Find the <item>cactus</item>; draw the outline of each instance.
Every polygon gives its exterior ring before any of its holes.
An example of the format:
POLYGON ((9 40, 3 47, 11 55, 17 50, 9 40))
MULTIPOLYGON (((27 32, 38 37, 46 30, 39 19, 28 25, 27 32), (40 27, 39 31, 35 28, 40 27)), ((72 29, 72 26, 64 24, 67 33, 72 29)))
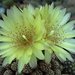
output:
POLYGON ((44 72, 48 72, 51 67, 51 64, 50 63, 48 64, 45 63, 45 61, 41 61, 39 64, 40 69, 44 72))
POLYGON ((16 62, 14 62, 11 64, 11 68, 13 71, 17 71, 17 69, 18 63, 16 62))
MULTIPOLYGON (((50 63, 48 64, 43 60, 38 60, 38 66, 36 68, 32 68, 28 65, 30 64, 25 65, 22 71, 20 72, 22 73, 18 73, 17 70, 18 60, 14 60, 11 64, 9 64, 4 67, 0 66, 0 75, 62 75, 63 73, 63 66, 56 57, 54 53, 52 56, 52 59, 50 63)), ((73 67, 72 69, 72 65, 73 66, 75 66, 75 64, 74 62, 71 66, 71 63, 69 62, 65 62, 66 69, 68 64, 69 64, 73 71, 74 69, 75 71, 75 68, 73 67)), ((66 73, 65 71, 64 75, 66 73)), ((66 72, 69 73, 70 73, 70 72, 66 72)), ((67 69, 65 70, 67 71, 67 69)), ((75 74, 74 72, 73 74, 75 74)), ((65 68, 64 67, 64 69, 65 69, 65 68)))
POLYGON ((13 71, 11 70, 6 70, 3 75, 14 75, 13 71))
POLYGON ((65 62, 64 63, 64 73, 67 73, 71 75, 75 75, 75 62, 72 62, 68 60, 65 62))
POLYGON ((34 75, 43 75, 42 71, 41 71, 37 69, 38 70, 36 70, 31 74, 34 75))
POLYGON ((23 72, 27 74, 32 72, 32 69, 29 65, 28 63, 27 66, 26 64, 23 70, 23 72))

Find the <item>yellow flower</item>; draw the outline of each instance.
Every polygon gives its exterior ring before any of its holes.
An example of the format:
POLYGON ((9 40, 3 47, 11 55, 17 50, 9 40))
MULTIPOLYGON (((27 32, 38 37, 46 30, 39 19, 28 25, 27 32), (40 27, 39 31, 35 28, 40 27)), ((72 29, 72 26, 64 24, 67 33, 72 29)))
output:
POLYGON ((66 9, 62 9, 62 10, 58 7, 54 8, 53 2, 51 5, 47 5, 47 4, 44 6, 40 8, 40 12, 41 18, 45 21, 44 24, 46 31, 44 37, 44 38, 46 41, 50 46, 47 47, 49 48, 45 50, 45 60, 48 64, 50 62, 51 58, 51 54, 54 52, 58 58, 62 61, 65 61, 66 59, 66 58, 72 61, 73 61, 73 60, 70 54, 69 53, 69 52, 74 53, 75 53, 75 38, 74 40, 75 34, 75 30, 73 30, 74 25, 75 21, 68 22, 70 17, 70 13, 67 13, 66 15, 66 9))
POLYGON ((44 24, 42 20, 41 19, 40 15, 37 15, 35 18, 33 15, 34 12, 32 11, 33 9, 33 7, 30 7, 30 5, 26 8, 25 8, 22 10, 21 11, 15 7, 15 6, 10 9, 12 10, 7 10, 7 16, 6 16, 3 14, 2 16, 4 21, 0 20, 0 26, 3 28, 0 28, 0 34, 1 32, 2 36, 0 36, 0 41, 3 43, 0 43, 0 53, 1 57, 6 57, 3 63, 3 66, 7 65, 5 64, 10 64, 15 58, 19 60, 18 65, 18 72, 20 73, 22 70, 25 64, 29 63, 31 67, 36 67, 37 65, 37 58, 41 60, 45 59, 44 58, 44 54, 43 56, 42 50, 44 49, 44 42, 42 38, 43 35, 45 30, 44 29, 43 24, 44 24))

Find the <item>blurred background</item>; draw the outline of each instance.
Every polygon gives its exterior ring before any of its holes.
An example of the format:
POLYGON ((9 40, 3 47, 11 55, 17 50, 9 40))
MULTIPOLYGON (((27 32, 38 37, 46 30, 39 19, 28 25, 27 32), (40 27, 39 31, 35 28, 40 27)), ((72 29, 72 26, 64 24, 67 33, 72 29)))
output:
POLYGON ((6 14, 6 9, 8 9, 12 7, 14 5, 18 7, 22 8, 27 5, 30 4, 31 4, 35 7, 40 7, 40 5, 45 5, 47 3, 48 4, 52 4, 50 3, 54 2, 55 6, 60 6, 62 8, 67 8, 67 12, 71 12, 71 19, 69 20, 71 20, 75 19, 75 0, 0 0, 0 17, 1 19, 1 15, 2 13, 6 14))

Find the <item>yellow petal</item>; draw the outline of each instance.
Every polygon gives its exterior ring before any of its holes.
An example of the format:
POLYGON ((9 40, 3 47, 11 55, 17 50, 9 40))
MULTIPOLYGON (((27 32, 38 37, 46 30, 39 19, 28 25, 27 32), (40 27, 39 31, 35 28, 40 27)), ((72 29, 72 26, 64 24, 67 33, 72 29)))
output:
POLYGON ((4 21, 0 20, 0 26, 7 31, 9 31, 9 29, 6 25, 4 21))
POLYGON ((36 27, 35 31, 37 35, 39 33, 40 33, 41 30, 43 26, 43 21, 41 20, 41 16, 39 14, 34 21, 34 27, 36 27))
POLYGON ((51 54, 48 50, 45 50, 45 62, 49 64, 51 60, 51 56, 52 52, 51 54))
MULTIPOLYGON (((13 6, 11 10, 12 11, 14 16, 13 17, 16 24, 18 23, 18 25, 22 25, 23 23, 23 21, 22 12, 19 10, 18 9, 16 6, 13 6)), ((11 18, 11 20, 12 20, 12 19, 11 18)))
POLYGON ((22 73, 20 72, 23 70, 25 63, 24 62, 24 58, 21 58, 18 63, 18 73, 22 73))
POLYGON ((3 36, 8 36, 8 32, 2 28, 0 28, 0 34, 5 35, 3 36))
POLYGON ((6 57, 3 62, 2 65, 2 66, 6 66, 8 63, 8 61, 9 57, 6 57))
POLYGON ((30 3, 27 7, 28 13, 29 11, 32 15, 36 14, 34 12, 34 8, 30 3))
POLYGON ((19 50, 18 55, 17 53, 16 59, 18 59, 18 60, 23 56, 24 52, 24 50, 19 50))
POLYGON ((20 73, 24 67, 25 64, 29 63, 29 62, 31 58, 31 56, 27 54, 29 53, 25 51, 23 55, 20 59, 18 65, 18 72, 20 73))
POLYGON ((11 55, 17 51, 19 51, 17 49, 13 47, 14 48, 11 48, 3 50, 0 51, 0 55, 6 56, 10 56, 11 55))
POLYGON ((71 31, 66 32, 64 36, 66 38, 71 38, 75 37, 75 30, 69 30, 71 31))
POLYGON ((43 52, 39 50, 35 49, 34 51, 34 55, 39 59, 43 60, 44 58, 43 52))
POLYGON ((37 65, 37 59, 34 54, 32 54, 31 59, 29 63, 30 67, 35 68, 37 65))
POLYGON ((66 61, 66 58, 67 58, 72 61, 72 58, 71 55, 66 51, 65 50, 57 46, 54 46, 50 48, 54 51, 57 56, 61 61, 66 61), (70 57, 68 58, 68 57, 70 57), (69 58, 70 58, 70 59, 69 58))
POLYGON ((75 44, 73 43, 71 43, 65 40, 66 41, 61 43, 63 44, 58 44, 59 46, 68 48, 75 49, 75 44))
POLYGON ((3 14, 2 15, 2 16, 6 26, 11 30, 15 30, 13 29, 15 26, 11 20, 6 16, 3 14))
POLYGON ((44 37, 45 29, 42 27, 41 33, 38 33, 36 36, 36 40, 34 41, 39 41, 40 40, 44 37))
POLYGON ((11 42, 11 38, 4 36, 0 36, 0 41, 9 42, 11 42))
POLYGON ((6 66, 6 65, 11 63, 15 58, 17 53, 14 54, 5 58, 3 62, 2 66, 6 66))
POLYGON ((27 50, 25 51, 27 55, 31 56, 33 51, 31 47, 27 48, 29 49, 25 49, 27 50))
POLYGON ((58 25, 63 25, 67 23, 70 18, 71 14, 72 13, 67 13, 63 18, 60 24, 58 25))
MULTIPOLYGON (((62 27, 63 29, 63 30, 67 31, 68 30, 74 25, 75 21, 70 21, 72 22, 69 22, 62 27)), ((61 28, 60 27, 60 29, 61 29, 61 28)))
POLYGON ((44 49, 44 45, 43 44, 39 42, 35 42, 33 45, 34 48, 35 46, 35 49, 39 50, 43 50, 44 49))
POLYGON ((5 49, 12 47, 13 47, 13 44, 11 43, 0 43, 0 50, 5 49))

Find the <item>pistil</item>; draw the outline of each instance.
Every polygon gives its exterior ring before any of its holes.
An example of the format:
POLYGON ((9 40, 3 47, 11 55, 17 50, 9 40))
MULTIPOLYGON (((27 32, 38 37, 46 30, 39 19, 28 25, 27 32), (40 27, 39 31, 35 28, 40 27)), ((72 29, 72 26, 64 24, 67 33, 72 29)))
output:
POLYGON ((28 42, 29 42, 25 35, 22 35, 23 38, 28 42))

